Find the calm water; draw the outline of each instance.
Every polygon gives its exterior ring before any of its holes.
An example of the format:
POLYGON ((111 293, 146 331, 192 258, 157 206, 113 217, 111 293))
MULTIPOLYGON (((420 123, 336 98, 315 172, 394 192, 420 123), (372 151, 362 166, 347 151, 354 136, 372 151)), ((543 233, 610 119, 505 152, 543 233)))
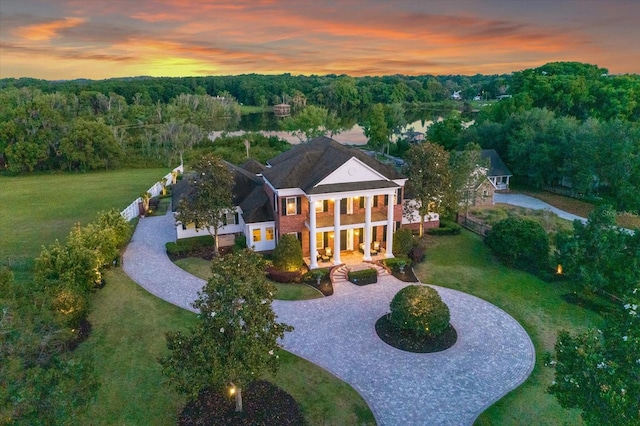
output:
MULTIPOLYGON (((258 132, 268 136, 277 136, 293 144, 301 143, 298 138, 285 131, 282 131, 280 125, 282 119, 269 112, 270 113, 258 113, 242 115, 239 122, 226 130, 220 130, 211 132, 209 137, 213 140, 220 136, 223 132, 229 135, 235 136, 244 134, 248 132, 258 132)), ((346 130, 333 136, 334 139, 343 144, 356 145, 363 145, 367 143, 367 139, 364 134, 362 127, 357 124, 353 124, 346 130)), ((414 113, 411 121, 403 127, 402 132, 412 130, 424 133, 431 124, 436 120, 441 120, 444 112, 440 111, 435 114, 431 114, 431 118, 416 118, 414 113)), ((353 123, 359 120, 352 120, 353 123)))

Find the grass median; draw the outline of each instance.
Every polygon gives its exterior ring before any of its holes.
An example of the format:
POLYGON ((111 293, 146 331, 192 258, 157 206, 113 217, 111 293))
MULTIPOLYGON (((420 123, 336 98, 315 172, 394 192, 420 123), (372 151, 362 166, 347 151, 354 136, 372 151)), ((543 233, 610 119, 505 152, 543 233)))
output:
POLYGON ((602 318, 596 313, 566 302, 561 297, 575 290, 574 284, 567 282, 547 283, 530 274, 506 267, 494 259, 480 237, 465 230, 459 236, 426 236, 422 241, 426 249, 426 260, 413 268, 422 282, 459 290, 479 297, 503 309, 517 320, 526 330, 531 337, 536 351, 536 366, 526 382, 493 405, 478 418, 476 425, 504 424, 517 425, 544 424, 581 424, 580 413, 575 410, 564 410, 546 390, 554 378, 554 371, 543 363, 544 354, 553 351, 558 331, 562 329, 574 332, 582 331, 589 327, 596 327, 602 324, 602 318))

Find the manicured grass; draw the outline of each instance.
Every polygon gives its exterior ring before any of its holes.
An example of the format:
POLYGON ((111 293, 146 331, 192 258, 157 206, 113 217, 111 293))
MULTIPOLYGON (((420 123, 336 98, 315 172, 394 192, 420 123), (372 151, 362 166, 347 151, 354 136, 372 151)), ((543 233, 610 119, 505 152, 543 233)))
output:
MULTIPOLYGON (((186 401, 172 389, 161 374, 157 358, 163 355, 166 349, 165 332, 171 330, 185 330, 197 321, 195 314, 178 308, 151 295, 131 281, 119 268, 106 273, 107 285, 95 295, 92 312, 89 318, 93 325, 91 337, 77 349, 93 355, 101 384, 96 400, 82 418, 74 419, 74 423, 81 424, 104 425, 110 424, 147 425, 175 424, 175 417, 186 401)), ((282 363, 280 371, 272 378, 275 384, 289 392, 300 404, 309 425, 374 424, 373 415, 364 401, 351 387, 322 369, 292 354, 281 350, 280 356, 282 363)))
POLYGON ((169 425, 174 424, 178 412, 186 401, 166 383, 156 359, 166 351, 165 331, 185 329, 196 322, 194 314, 169 304, 153 296, 130 280, 120 268, 106 273, 107 285, 94 296, 89 320, 93 327, 90 337, 77 349, 94 356, 96 373, 101 383, 95 400, 83 418, 75 419, 76 424, 110 425, 115 424, 146 424, 169 425))
MULTIPOLYGON (((305 284, 274 283, 277 289, 275 298, 281 300, 305 300, 323 297, 321 293, 316 289, 305 284)), ((186 271, 196 276, 205 280, 209 279, 211 275, 210 262, 202 258, 190 257, 177 260, 174 263, 186 271)))
POLYGON ((479 417, 477 424, 484 425, 504 424, 515 425, 546 424, 582 424, 578 411, 562 409, 554 397, 545 392, 554 378, 554 370, 543 365, 543 356, 548 352, 553 352, 558 331, 563 329, 575 332, 602 325, 602 319, 599 315, 564 301, 561 296, 574 290, 574 285, 568 282, 547 283, 530 274, 505 267, 495 260, 479 237, 464 230, 460 236, 425 237, 422 242, 426 248, 426 261, 413 267, 421 281, 466 292, 488 301, 505 310, 523 326, 531 337, 536 351, 536 363, 534 371, 525 383, 492 406, 479 417))
MULTIPOLYGON (((107 285, 92 297, 92 312, 89 318, 93 326, 92 334, 77 350, 91 355, 95 361, 95 371, 101 383, 95 402, 82 417, 68 420, 74 424, 109 425, 114 424, 139 425, 175 425, 175 418, 185 400, 168 386, 155 359, 165 352, 165 331, 185 329, 196 320, 195 315, 154 297, 135 284, 118 268, 105 273, 107 285)), ((167 172, 163 169, 146 169, 84 174, 46 175, 12 178, 0 176, 0 265, 6 263, 27 265, 16 273, 16 279, 30 280, 32 259, 39 254, 41 245, 51 244, 56 238, 64 240, 76 222, 85 224, 95 220, 99 211, 115 208, 121 210, 167 172)), ((291 354, 282 352, 283 367, 276 377, 275 383, 289 392, 300 402, 309 425, 373 424, 373 415, 365 402, 351 387, 320 368, 291 354)))
POLYGON ((166 169, 139 169, 89 173, 83 174, 60 174, 12 177, 0 177, 0 258, 0 264, 21 262, 38 256, 42 245, 52 244, 56 239, 64 240, 76 223, 86 224, 94 220, 99 212, 114 208, 122 210, 168 172, 166 169))

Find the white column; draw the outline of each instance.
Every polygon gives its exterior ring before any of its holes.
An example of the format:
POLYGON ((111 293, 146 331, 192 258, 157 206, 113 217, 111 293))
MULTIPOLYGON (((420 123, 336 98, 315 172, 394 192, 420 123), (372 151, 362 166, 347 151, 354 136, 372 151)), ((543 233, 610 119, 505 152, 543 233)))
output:
POLYGON ((364 253, 363 260, 368 260, 366 261, 372 260, 370 251, 371 247, 371 203, 372 199, 371 196, 365 196, 365 228, 364 233, 365 231, 364 253))
POLYGON ((387 223, 386 236, 386 248, 385 257, 390 258, 394 257, 392 250, 393 245, 394 225, 394 216, 395 200, 393 194, 389 194, 388 197, 387 223))
POLYGON ((333 253, 334 251, 333 262, 336 266, 341 263, 340 252, 341 243, 340 236, 340 205, 341 199, 336 199, 334 203, 334 246, 333 253))
POLYGON ((318 251, 317 253, 316 229, 316 216, 315 201, 309 201, 309 209, 310 241, 310 269, 314 269, 318 267, 317 260, 318 251))

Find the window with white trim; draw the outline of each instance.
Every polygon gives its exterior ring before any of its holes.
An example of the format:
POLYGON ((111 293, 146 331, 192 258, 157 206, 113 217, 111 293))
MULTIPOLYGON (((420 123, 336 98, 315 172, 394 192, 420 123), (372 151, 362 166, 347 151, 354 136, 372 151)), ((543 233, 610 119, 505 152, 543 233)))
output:
POLYGON ((227 212, 226 215, 225 225, 233 225, 237 224, 237 214, 234 212, 227 212))
POLYGON ((274 240, 274 229, 273 227, 269 227, 265 229, 265 237, 266 241, 270 241, 274 240))
POLYGON ((286 215, 296 215, 297 213, 297 198, 295 197, 287 197, 286 200, 286 215))
POLYGON ((254 243, 259 242, 261 241, 262 237, 260 228, 256 228, 258 229, 253 229, 252 234, 252 240, 254 243))

